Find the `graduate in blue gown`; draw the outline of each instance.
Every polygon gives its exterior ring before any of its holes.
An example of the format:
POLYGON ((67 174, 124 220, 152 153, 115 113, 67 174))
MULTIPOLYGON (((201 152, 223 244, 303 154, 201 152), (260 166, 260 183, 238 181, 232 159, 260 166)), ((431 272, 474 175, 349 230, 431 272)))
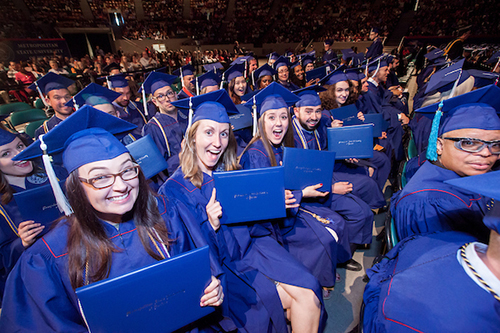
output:
POLYGON ((112 90, 121 94, 121 96, 114 101, 113 104, 118 113, 118 117, 137 126, 131 133, 136 139, 142 137, 142 128, 147 122, 142 105, 131 100, 132 94, 128 81, 124 74, 119 74, 107 77, 108 85, 112 90))
POLYGON ((178 96, 178 100, 182 99, 195 96, 195 87, 192 82, 195 77, 195 71, 194 67, 188 64, 188 65, 183 66, 172 73, 178 76, 181 80, 182 88, 180 92, 179 90, 178 96))
POLYGON ((433 131, 430 136, 426 162, 421 166, 402 191, 395 194, 391 200, 391 210, 399 237, 401 239, 414 234, 436 231, 456 230, 469 233, 484 241, 488 233, 481 221, 486 209, 488 199, 472 192, 456 188, 445 183, 446 180, 481 174, 489 171, 497 161, 500 153, 500 120, 496 114, 500 109, 500 104, 498 100, 499 88, 495 86, 490 86, 443 101, 441 106, 435 104, 418 111, 423 113, 436 112, 433 123, 433 131), (484 141, 493 146, 487 147, 484 141))
POLYGON ((299 87, 292 82, 290 80, 290 72, 289 74, 290 68, 290 63, 289 61, 286 57, 280 56, 273 65, 273 67, 276 71, 277 73, 277 77, 276 82, 278 83, 290 91, 294 91, 299 89, 299 87))
POLYGON ((370 32, 369 39, 373 41, 371 45, 367 48, 366 55, 366 59, 371 59, 375 58, 379 56, 383 53, 383 49, 382 38, 378 36, 380 32, 379 28, 373 27, 370 32))
MULTIPOLYGON (((21 140, 19 136, 0 127, 0 181, 1 185, 0 222, 0 306, 6 280, 9 273, 14 266, 24 249, 30 246, 44 230, 45 226, 32 220, 26 221, 24 220, 13 196, 13 194, 48 184, 48 179, 45 173, 31 161, 25 161, 15 162, 11 159, 25 148, 25 143, 21 140)), ((60 179, 65 178, 66 174, 58 172, 60 179)))
POLYGON ((73 108, 66 106, 65 103, 71 99, 71 95, 68 89, 70 86, 74 84, 74 81, 64 76, 49 72, 27 88, 38 91, 40 97, 46 105, 52 108, 54 112, 54 115, 43 123, 40 127, 35 130, 35 138, 37 138, 41 135, 46 133, 56 126, 73 113, 73 108))
MULTIPOLYGON (((5 298, 0 319, 1 331, 66 332, 83 332, 89 330, 80 312, 78 301, 74 290, 79 287, 108 278, 116 277, 172 256, 186 250, 177 248, 175 239, 170 239, 155 198, 150 191, 143 174, 126 149, 108 130, 117 133, 131 130, 134 126, 117 118, 106 115, 100 117, 100 123, 96 124, 91 120, 98 110, 85 106, 75 113, 66 125, 62 125, 45 137, 46 151, 51 154, 63 150, 64 165, 70 174, 66 182, 68 202, 55 191, 57 202, 68 217, 59 221, 53 229, 23 253, 7 280, 5 298)), ((214 276, 200 301, 200 306, 219 306, 223 300, 222 288, 219 280, 214 276)), ((17 159, 35 157, 41 155, 40 140, 31 145, 17 159)), ((217 321, 200 324, 209 329, 208 325, 217 321)))
POLYGON ((183 139, 187 124, 187 119, 171 102, 177 101, 177 97, 170 85, 176 80, 175 76, 157 72, 152 72, 146 79, 140 89, 145 89, 145 93, 152 96, 152 100, 158 111, 143 128, 142 135, 150 135, 154 141, 160 152, 168 164, 168 176, 174 173, 179 165, 179 154, 181 150, 181 143, 183 139))
MULTIPOLYGON (((278 243, 279 235, 271 222, 230 225, 220 224, 219 217, 223 214, 223 208, 217 200, 212 172, 216 170, 234 170, 239 167, 236 160, 236 145, 231 129, 227 112, 238 112, 224 89, 211 93, 192 98, 191 103, 195 109, 192 124, 188 128, 181 156, 181 166, 160 189, 159 193, 169 198, 174 197, 183 203, 183 206, 193 214, 195 219, 187 217, 182 221, 190 232, 203 233, 207 242, 211 245, 212 255, 218 259, 226 273, 227 287, 225 291, 229 306, 229 311, 239 330, 247 332, 283 332, 287 330, 283 308, 287 309, 293 330, 310 332, 322 330, 321 324, 326 317, 323 311, 321 288, 316 278, 278 243)), ((183 101, 173 102, 177 107, 188 108, 190 103, 183 101)))
MULTIPOLYGON (((337 260, 344 262, 350 259, 350 249, 347 233, 344 233, 345 222, 341 216, 325 207, 319 212, 317 207, 308 207, 307 202, 302 202, 302 197, 312 201, 317 197, 323 198, 329 193, 316 191, 322 184, 312 184, 303 190, 287 191, 288 195, 294 198, 301 204, 299 209, 289 210, 291 216, 280 223, 280 228, 285 248, 309 269, 318 279, 323 287, 332 287, 335 283, 335 272, 337 260), (311 214, 318 214, 324 219, 322 223, 311 214), (343 248, 337 251, 337 242, 342 243, 343 248)), ((281 165, 283 161, 283 147, 293 147, 293 130, 291 126, 291 117, 287 108, 300 99, 277 84, 273 84, 255 96, 256 110, 259 114, 258 131, 245 150, 240 159, 240 164, 243 169, 249 169, 264 168, 281 165)), ((309 99, 320 99, 316 93, 309 99)))
MULTIPOLYGON (((497 251, 500 245, 500 206, 498 202, 500 195, 498 184, 500 180, 500 175, 498 171, 480 175, 449 180, 450 185, 464 192, 477 192, 496 201, 488 206, 486 215, 483 220, 489 231, 489 245, 477 241, 473 236, 455 231, 439 232, 411 236, 403 240, 385 256, 383 260, 367 272, 370 280, 365 289, 364 296, 365 306, 363 320, 364 332, 496 332, 500 326, 500 274, 495 268, 499 265, 500 258, 497 251)), ((469 220, 470 223, 478 223, 482 221, 469 220)))

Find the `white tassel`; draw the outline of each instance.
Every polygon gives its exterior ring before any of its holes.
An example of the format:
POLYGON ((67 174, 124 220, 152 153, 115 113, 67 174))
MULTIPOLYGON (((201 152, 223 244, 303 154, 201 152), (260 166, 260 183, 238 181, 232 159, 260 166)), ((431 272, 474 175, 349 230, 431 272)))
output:
POLYGON ((196 94, 199 95, 200 93, 198 79, 198 77, 196 77, 196 94))
POLYGON ((45 99, 45 98, 39 87, 37 82, 35 82, 35 85, 38 92, 45 106, 47 107, 49 106, 46 100, 45 99))
POLYGON ((79 106, 76 101, 75 97, 72 97, 74 105, 75 110, 78 110, 79 108, 79 106))
POLYGON ((253 86, 255 90, 255 71, 251 73, 253 86))
POLYGON ((144 112, 146 116, 150 116, 148 114, 147 102, 145 88, 143 83, 142 92, 142 96, 144 112))
POLYGON ((106 76, 106 80, 108 88, 111 89, 112 89, 111 81, 109 80, 109 76, 106 76))
POLYGON ((184 87, 183 75, 182 66, 180 69, 180 75, 182 87, 184 87))
POLYGON ((220 88, 218 89, 223 89, 224 78, 224 74, 223 73, 220 85, 220 88))
POLYGON ((253 116, 253 135, 254 137, 257 133, 257 109, 255 95, 253 98, 253 104, 252 108, 253 116))
POLYGON ((373 75, 373 77, 377 74, 380 68, 381 61, 379 59, 377 66, 377 67, 373 75))
POLYGON ((192 123, 193 114, 192 103, 192 97, 190 97, 189 100, 189 104, 188 121, 188 125, 186 131, 187 134, 187 130, 191 127, 192 123))
POLYGON ((40 147, 43 152, 42 159, 45 169, 46 173, 48 177, 59 209, 62 212, 67 216, 73 215, 73 210, 68 201, 61 188, 56 176, 50 160, 51 158, 47 152, 47 146, 43 139, 44 134, 39 137, 40 141, 40 147))
POLYGON ((462 73, 462 69, 460 69, 460 72, 458 77, 453 86, 451 94, 449 98, 453 98, 455 96, 455 92, 461 77, 462 73))

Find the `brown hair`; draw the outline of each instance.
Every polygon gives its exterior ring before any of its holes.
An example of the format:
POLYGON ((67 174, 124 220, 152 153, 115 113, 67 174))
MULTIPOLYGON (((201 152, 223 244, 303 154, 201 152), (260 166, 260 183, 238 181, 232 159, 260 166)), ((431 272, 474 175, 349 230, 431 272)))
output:
MULTIPOLYGON (((270 160, 271 166, 277 166, 276 158, 272 149, 271 144, 264 129, 264 118, 265 111, 264 114, 259 118, 258 123, 258 130, 255 136, 253 137, 239 157, 238 162, 243 155, 256 141, 260 140, 262 141, 267 154, 270 160)), ((288 119, 288 128, 286 132, 282 142, 283 146, 288 147, 294 147, 293 127, 290 113, 287 107, 288 119)))
MULTIPOLYGON (((334 83, 336 84, 326 86, 326 85, 323 87, 327 88, 327 91, 321 92, 319 94, 320 99, 322 104, 321 105, 324 110, 330 110, 338 108, 342 106, 337 103, 336 99, 335 94, 337 83, 334 83)), ((351 84, 348 79, 347 81, 349 85, 349 92, 351 96, 351 94, 352 84, 351 84)), ((346 101, 345 105, 348 105, 348 102, 346 101)), ((341 81, 339 82, 343 82, 345 81, 341 81)))
MULTIPOLYGON (((195 137, 200 124, 198 120, 189 128, 185 136, 182 146, 182 150, 179 156, 181 168, 184 174, 184 178, 189 180, 192 184, 200 189, 203 181, 203 173, 198 165, 198 160, 195 142, 195 137)), ((237 144, 231 126, 229 126, 229 140, 228 145, 217 163, 216 167, 223 164, 226 171, 236 170, 240 168, 237 162, 236 150, 237 144)))
POLYGON ((237 105, 241 104, 241 97, 237 95, 234 91, 235 84, 236 78, 233 78, 229 83, 228 88, 228 92, 230 97, 235 105, 237 105))
MULTIPOLYGON (((97 215, 96 211, 90 203, 81 183, 77 169, 70 174, 66 181, 66 190, 68 199, 75 213, 67 218, 69 229, 67 241, 69 278, 73 289, 80 287, 86 283, 99 281, 108 277, 112 262, 112 253, 120 251, 108 238, 104 228, 97 215), (85 272, 87 266, 89 271, 85 272), (90 281, 86 280, 87 275, 90 281)), ((164 258, 152 249, 150 242, 150 237, 163 244, 169 245, 167 229, 158 209, 156 200, 147 183, 142 171, 139 171, 139 187, 138 196, 131 212, 127 213, 124 218, 133 218, 142 244, 147 253, 156 260, 160 260, 164 258)))

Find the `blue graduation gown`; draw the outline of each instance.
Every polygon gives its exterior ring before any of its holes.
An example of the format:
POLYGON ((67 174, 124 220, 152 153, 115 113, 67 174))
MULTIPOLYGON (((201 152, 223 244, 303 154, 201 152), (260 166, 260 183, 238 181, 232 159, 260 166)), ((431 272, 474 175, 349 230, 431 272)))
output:
POLYGON ((279 81, 275 81, 277 82, 285 88, 292 92, 299 89, 299 87, 290 81, 285 82, 287 83, 282 83, 279 81))
MULTIPOLYGON (((67 237, 69 226, 66 221, 61 221, 56 227, 26 250, 21 257, 8 278, 0 323, 0 329, 5 332, 19 331, 44 332, 54 331, 59 332, 86 332, 87 328, 79 311, 77 298, 71 286, 68 274, 67 237)), ((157 261, 149 256, 142 245, 133 220, 120 223, 119 230, 105 222, 101 222, 111 242, 122 251, 113 252, 109 275, 112 278, 154 263, 157 261)), ((174 242, 169 249, 170 255, 181 253, 174 242)), ((168 258, 161 247, 159 247, 164 256, 168 258)), ((151 244, 152 250, 157 248, 151 244)))
MULTIPOLYGON (((301 200, 302 195, 301 191, 293 191, 296 200, 301 203, 301 207, 331 221, 328 225, 320 222, 310 214, 297 209, 289 210, 289 217, 280 224, 284 246, 293 256, 307 267, 319 281, 323 287, 332 287, 335 283, 337 258, 342 262, 347 261, 350 257, 350 250, 347 232, 344 233, 345 222, 341 216, 326 207, 319 211, 319 207, 309 206, 301 200), (339 242, 343 244, 343 249, 338 250, 343 254, 337 253, 337 243, 327 228, 334 230, 339 238, 339 242)), ((272 167, 270 161, 261 139, 250 147, 241 158, 240 163, 243 169, 251 169, 272 167)), ((273 147, 274 154, 278 165, 282 162, 283 154, 283 147, 273 147)))
POLYGON ((113 105, 118 113, 118 117, 133 124, 137 125, 137 128, 130 132, 136 139, 142 137, 142 130, 143 126, 148 122, 143 112, 143 108, 141 104, 130 101, 127 107, 123 107, 114 102, 113 101, 113 105))
POLYGON ((35 130, 35 134, 34 136, 36 140, 40 135, 45 134, 61 122, 64 121, 54 115, 50 119, 46 121, 35 130))
POLYGON ((195 95, 188 90, 188 89, 184 87, 178 92, 177 96, 179 100, 182 99, 184 99, 190 97, 194 97, 195 95))
MULTIPOLYGON (((372 234, 373 214, 368 204, 355 195, 350 193, 343 195, 331 193, 323 204, 328 206, 334 211, 338 213, 344 218, 349 236, 350 243, 361 244, 369 244, 372 240, 372 234)), ((308 132, 294 125, 294 141, 297 148, 321 150, 327 149, 327 141, 326 126, 327 118, 322 118, 315 132, 308 132), (303 139, 299 136, 298 131, 302 131, 303 139)), ((333 182, 337 182, 336 173, 333 171, 333 182)), ((316 205, 319 203, 312 203, 311 204, 316 205)))
POLYGON ((149 135, 151 136, 162 155, 168 163, 168 172, 170 176, 179 167, 179 154, 181 150, 181 145, 187 125, 187 120, 183 118, 184 114, 178 113, 177 120, 167 114, 157 113, 143 128, 142 136, 149 135))
POLYGON ((375 58, 382 54, 383 50, 382 39, 379 37, 378 37, 374 39, 371 45, 367 48, 366 59, 368 59, 375 58))
POLYGON ((426 153, 425 151, 407 161, 405 169, 406 171, 405 175, 406 177, 406 182, 408 183, 409 181, 415 174, 418 170, 424 163, 426 161, 427 161, 426 157, 426 153))
MULTIPOLYGON (((227 283, 227 289, 225 293, 229 307, 230 316, 240 330, 251 332, 285 332, 287 329, 282 307, 274 281, 281 282, 313 290, 318 298, 322 300, 321 288, 318 282, 310 272, 284 249, 277 241, 276 229, 270 222, 254 224, 221 225, 217 233, 213 230, 208 220, 205 208, 209 201, 214 187, 214 182, 211 176, 204 174, 201 188, 197 188, 188 180, 184 178, 183 168, 178 168, 174 174, 161 187, 159 193, 169 198, 176 198, 183 204, 183 208, 191 212, 194 217, 183 216, 182 221, 189 233, 203 234, 206 240, 211 247, 212 254, 216 256, 226 275, 227 283)), ((322 324, 326 319, 326 313, 322 304, 322 324)))
POLYGON ((331 49, 324 53, 323 58, 322 56, 323 63, 329 62, 333 60, 336 63, 338 63, 338 58, 336 53, 331 49))
POLYGON ((395 72, 391 71, 390 71, 387 77, 386 85, 387 87, 398 86, 400 85, 399 80, 395 72))
POLYGON ((437 231, 448 231, 452 230, 465 232, 473 235, 483 241, 487 241, 490 232, 481 221, 486 211, 486 204, 488 199, 479 195, 444 183, 445 180, 459 178, 460 176, 454 172, 443 168, 426 161, 414 175, 402 191, 396 193, 391 200, 391 210, 396 226, 399 240, 411 235, 437 231))
POLYGON ((500 325, 500 304, 491 293, 479 286, 467 273, 458 259, 460 246, 475 240, 472 236, 457 232, 446 232, 410 237, 402 241, 386 255, 384 259, 367 272, 370 280, 365 289, 364 298, 365 307, 363 324, 365 332, 498 332, 500 325))

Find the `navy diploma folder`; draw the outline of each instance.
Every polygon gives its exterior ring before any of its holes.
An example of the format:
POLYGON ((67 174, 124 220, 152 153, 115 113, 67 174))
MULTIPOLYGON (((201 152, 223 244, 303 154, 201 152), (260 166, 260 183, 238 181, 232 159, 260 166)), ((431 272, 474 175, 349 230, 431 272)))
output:
POLYGON ((76 289, 76 293, 91 333, 108 332, 172 332, 214 311, 214 307, 200 307, 200 299, 204 294, 204 290, 211 281, 211 276, 208 245, 159 262, 114 278, 104 280, 76 289))
POLYGON ((247 107, 241 104, 236 106, 239 112, 238 114, 231 115, 229 116, 231 124, 233 127, 233 131, 239 130, 244 128, 251 127, 252 125, 252 116, 250 108, 247 107))
POLYGON ((224 224, 228 224, 281 218, 286 216, 285 199, 284 172, 283 167, 272 167, 258 169, 221 172, 217 172, 213 174, 216 191, 216 198, 221 204, 223 213, 220 222, 224 224))
POLYGON ((357 158, 373 158, 373 124, 363 125, 347 126, 335 128, 328 128, 328 150, 336 152, 336 159, 357 158))
MULTIPOLYGON (((14 193, 14 198, 24 221, 29 220, 33 220, 38 223, 48 226, 54 221, 63 215, 58 208, 54 194, 51 185, 47 183, 47 185, 42 186, 16 193, 14 193)), ((62 189, 65 190, 65 180, 61 180, 59 183, 62 189)))
POLYGON ((326 192, 331 190, 332 180, 332 176, 335 160, 335 152, 293 148, 285 147, 283 157, 283 162, 285 182, 285 188, 291 190, 301 190, 308 186, 321 183, 324 185, 318 191, 326 192))
POLYGON ((135 160, 140 166, 143 172, 145 177, 148 179, 154 176, 168 167, 167 161, 163 157, 160 152, 150 135, 149 134, 131 143, 126 146, 132 156, 135 160))
POLYGON ((355 104, 351 104, 340 108, 330 110, 330 112, 333 118, 337 120, 340 120, 344 122, 343 126, 350 125, 357 125, 362 123, 357 117, 358 112, 359 112, 355 104))
POLYGON ((370 123, 374 125, 373 132, 373 136, 376 137, 380 137, 382 134, 382 132, 387 130, 388 126, 387 121, 384 119, 382 114, 375 113, 373 114, 366 114, 364 115, 365 119, 364 123, 366 124, 370 124, 370 123))

